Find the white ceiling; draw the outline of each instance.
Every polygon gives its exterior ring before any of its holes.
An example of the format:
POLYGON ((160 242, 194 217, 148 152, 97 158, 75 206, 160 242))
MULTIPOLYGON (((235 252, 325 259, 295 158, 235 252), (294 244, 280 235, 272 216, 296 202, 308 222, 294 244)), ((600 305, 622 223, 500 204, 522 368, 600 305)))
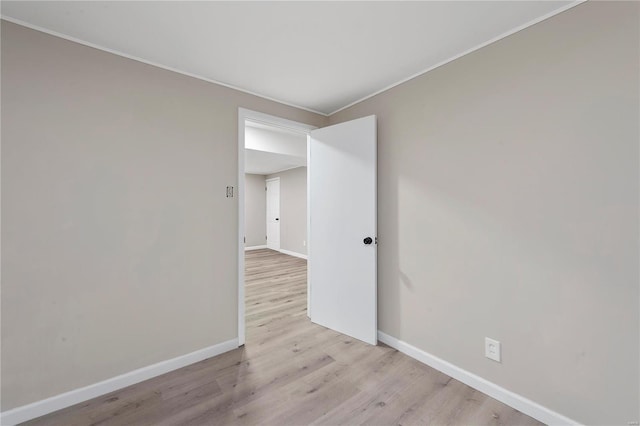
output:
POLYGON ((267 175, 294 168, 306 166, 306 158, 255 150, 245 149, 245 173, 257 174, 262 175, 267 175))
POLYGON ((307 134, 300 133, 285 129, 254 122, 245 121, 245 173, 266 175, 307 165, 307 134))
POLYGON ((114 1, 109 2, 1 1, 2 16, 7 19, 167 68, 227 85, 285 103, 326 114, 333 112, 459 56, 478 47, 578 3, 574 1, 439 1, 417 2, 305 2, 114 1))

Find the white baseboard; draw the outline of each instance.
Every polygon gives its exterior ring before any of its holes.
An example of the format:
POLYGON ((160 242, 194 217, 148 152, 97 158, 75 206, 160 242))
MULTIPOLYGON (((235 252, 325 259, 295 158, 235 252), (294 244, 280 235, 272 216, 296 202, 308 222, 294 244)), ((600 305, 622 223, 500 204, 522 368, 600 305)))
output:
POLYGON ((4 426, 10 426, 37 418, 44 415, 126 387, 203 360, 237 348, 239 343, 237 338, 171 359, 163 361, 87 386, 0 413, 0 424, 4 426))
POLYGON ((382 332, 378 330, 378 340, 383 343, 471 387, 548 425, 579 425, 579 423, 526 398, 446 361, 382 332))
POLYGON ((304 259, 307 259, 308 257, 307 255, 291 251, 282 249, 279 250, 279 252, 292 256, 304 259))
POLYGON ((258 246, 253 246, 245 247, 245 251, 257 250, 262 249, 266 249, 267 247, 267 245, 260 245, 258 246))

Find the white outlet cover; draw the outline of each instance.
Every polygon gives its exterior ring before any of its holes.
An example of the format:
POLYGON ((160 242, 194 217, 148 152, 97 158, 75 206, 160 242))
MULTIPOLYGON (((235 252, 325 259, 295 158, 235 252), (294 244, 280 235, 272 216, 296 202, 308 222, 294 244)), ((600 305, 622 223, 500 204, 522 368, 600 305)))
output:
POLYGON ((501 363, 501 344, 499 341, 485 337, 485 356, 488 358, 501 363))

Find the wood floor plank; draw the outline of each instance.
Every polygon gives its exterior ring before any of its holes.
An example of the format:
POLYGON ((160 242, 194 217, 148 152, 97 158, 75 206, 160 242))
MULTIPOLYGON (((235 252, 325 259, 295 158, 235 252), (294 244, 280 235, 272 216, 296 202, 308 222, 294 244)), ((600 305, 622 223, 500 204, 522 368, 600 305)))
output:
POLYGON ((372 346, 310 322, 306 315, 306 260, 266 249, 246 252, 246 343, 243 347, 25 423, 29 425, 119 425, 194 425, 346 425, 541 425, 537 421, 385 345, 372 346))

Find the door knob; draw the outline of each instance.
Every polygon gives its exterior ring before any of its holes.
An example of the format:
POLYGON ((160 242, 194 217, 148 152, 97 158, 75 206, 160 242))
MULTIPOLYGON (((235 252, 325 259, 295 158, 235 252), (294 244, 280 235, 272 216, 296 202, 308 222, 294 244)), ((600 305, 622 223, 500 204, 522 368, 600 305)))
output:
POLYGON ((363 241, 364 244, 367 245, 371 244, 373 241, 371 237, 366 237, 363 241))
POLYGON ((279 221, 279 218, 275 218, 276 221, 279 221))

